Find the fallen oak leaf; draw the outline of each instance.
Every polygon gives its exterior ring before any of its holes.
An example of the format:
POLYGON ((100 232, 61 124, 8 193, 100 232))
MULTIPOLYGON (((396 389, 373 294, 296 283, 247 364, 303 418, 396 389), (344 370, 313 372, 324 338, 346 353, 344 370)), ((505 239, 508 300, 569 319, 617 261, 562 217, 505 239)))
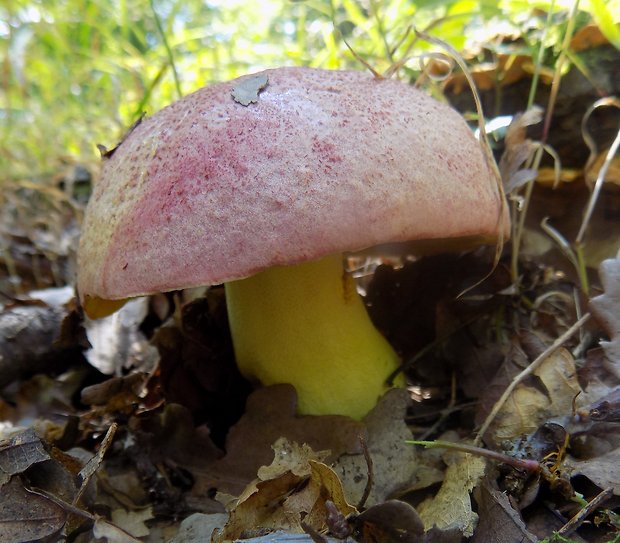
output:
POLYGON ((345 489, 348 501, 352 503, 359 504, 363 497, 370 478, 371 488, 364 504, 368 506, 384 502, 388 498, 409 487, 418 477, 419 465, 415 448, 408 445, 406 441, 412 438, 412 434, 405 421, 406 411, 411 401, 406 389, 392 389, 386 393, 375 407, 364 419, 368 437, 366 438, 367 450, 372 465, 371 469, 364 455, 347 453, 342 455, 333 465, 345 489))
POLYGON ((557 350, 574 334, 587 322, 590 317, 590 313, 587 313, 579 319, 547 348, 527 367, 513 379, 500 398, 495 404, 478 431, 474 444, 478 445, 489 428, 494 422, 499 413, 504 407, 506 402, 511 396, 514 391, 523 381, 527 377, 536 371, 546 360, 550 356, 557 350))
POLYGON ((301 521, 318 531, 326 529, 327 516, 326 501, 331 501, 342 514, 346 515, 357 512, 355 508, 347 503, 342 485, 336 473, 327 465, 317 461, 309 460, 311 473, 308 485, 300 492, 292 495, 285 501, 284 508, 293 515, 299 515, 301 528, 301 521))
POLYGON ((332 453, 325 460, 329 463, 344 454, 361 454, 359 435, 366 437, 366 429, 364 424, 344 416, 296 416, 296 394, 293 386, 285 384, 259 388, 248 397, 245 414, 229 431, 226 442, 226 456, 199 470, 194 471, 196 482, 193 491, 196 495, 203 495, 215 488, 220 492, 238 496, 255 477, 260 467, 271 463, 273 456, 272 445, 281 437, 286 437, 291 442, 306 443, 315 451, 328 450, 332 453))
POLYGON ((314 452, 307 444, 300 445, 295 442, 290 442, 285 438, 281 436, 272 446, 274 458, 271 464, 267 466, 261 466, 258 470, 257 479, 249 484, 239 496, 236 500, 237 504, 242 503, 257 491, 257 484, 261 482, 278 479, 286 474, 291 473, 301 479, 309 478, 311 472, 310 461, 315 460, 321 460, 329 455, 329 451, 314 452))
POLYGON ((244 492, 239 502, 230 513, 229 519, 223 528, 214 532, 212 538, 213 543, 222 543, 240 538, 245 533, 258 528, 281 529, 288 531, 300 531, 294 520, 288 520, 282 517, 274 518, 281 510, 281 503, 285 496, 296 488, 305 479, 289 472, 277 478, 266 481, 260 481, 252 485, 248 492, 244 492))
POLYGON ((511 440, 523 435, 530 435, 545 422, 551 418, 559 416, 570 416, 573 408, 573 399, 582 391, 577 379, 575 363, 571 353, 565 349, 560 349, 546 357, 542 363, 531 373, 539 382, 527 380, 520 383, 514 389, 490 426, 488 437, 492 438, 492 443, 499 444, 506 440, 511 440))
POLYGON ((329 456, 330 451, 321 451, 315 452, 306 444, 300 445, 295 442, 289 442, 286 438, 282 437, 277 440, 272 447, 274 454, 274 461, 268 466, 261 466, 257 474, 259 479, 264 481, 270 479, 274 479, 289 471, 301 477, 309 476, 311 472, 311 466, 310 462, 314 460, 322 460, 329 456))

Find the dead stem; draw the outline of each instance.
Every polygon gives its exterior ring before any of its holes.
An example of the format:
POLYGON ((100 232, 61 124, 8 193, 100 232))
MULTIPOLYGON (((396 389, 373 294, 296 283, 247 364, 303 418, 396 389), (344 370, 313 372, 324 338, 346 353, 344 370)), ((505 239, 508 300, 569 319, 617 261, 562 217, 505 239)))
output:
POLYGON ((597 509, 601 504, 609 499, 613 496, 613 488, 607 488, 601 492, 593 499, 589 502, 558 531, 558 534, 565 536, 569 536, 579 528, 579 527, 593 511, 597 509))
POLYGON ((510 465, 517 469, 524 470, 530 472, 535 472, 539 471, 541 467, 539 463, 535 460, 518 458, 506 455, 495 451, 461 443, 457 443, 444 441, 424 441, 412 440, 405 443, 422 446, 429 448, 445 448, 479 456, 482 456, 497 462, 510 465))

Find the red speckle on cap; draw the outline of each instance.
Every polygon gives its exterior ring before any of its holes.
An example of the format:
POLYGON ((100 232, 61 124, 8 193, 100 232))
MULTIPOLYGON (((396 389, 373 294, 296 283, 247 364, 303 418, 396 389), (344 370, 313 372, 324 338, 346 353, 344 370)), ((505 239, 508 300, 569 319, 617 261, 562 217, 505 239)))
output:
POLYGON ((470 129, 456 112, 407 84, 393 80, 379 80, 366 73, 293 68, 266 70, 269 82, 256 101, 246 107, 234 101, 230 94, 237 81, 204 87, 139 124, 105 163, 87 211, 80 245, 78 287, 81 293, 110 299, 219 282, 247 276, 273 265, 291 264, 337 252, 360 249, 380 243, 409 240, 497 234, 502 203, 495 180, 470 129))

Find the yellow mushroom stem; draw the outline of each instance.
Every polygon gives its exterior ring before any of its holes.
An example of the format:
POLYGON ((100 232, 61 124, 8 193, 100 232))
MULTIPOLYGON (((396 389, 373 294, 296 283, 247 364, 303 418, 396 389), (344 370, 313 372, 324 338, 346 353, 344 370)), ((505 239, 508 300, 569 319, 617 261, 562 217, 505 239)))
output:
MULTIPOLYGON (((343 270, 342 255, 337 254, 315 261, 293 266, 271 268, 251 277, 226 284, 226 297, 237 364, 244 375, 263 384, 289 383, 295 386, 299 398, 298 411, 303 414, 340 414, 362 419, 387 389, 385 380, 399 364, 398 355, 372 323, 350 275, 343 270)), ((402 380, 395 383, 398 387, 403 384, 402 380)))

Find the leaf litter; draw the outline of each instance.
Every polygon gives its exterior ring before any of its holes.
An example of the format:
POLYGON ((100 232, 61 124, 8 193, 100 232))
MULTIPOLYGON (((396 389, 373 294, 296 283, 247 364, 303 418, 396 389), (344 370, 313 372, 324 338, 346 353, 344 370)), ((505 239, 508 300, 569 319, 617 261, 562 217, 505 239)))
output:
MULTIPOLYGON (((397 496, 415 506, 410 513, 398 513, 396 517, 411 519, 402 530, 416 541, 456 541, 492 530, 498 510, 525 540, 533 537, 515 504, 536 504, 536 496, 547 487, 566 508, 566 499, 583 493, 570 482, 576 477, 617 494, 619 440, 614 439, 618 409, 618 381, 613 371, 613 350, 593 348, 580 370, 569 348, 560 346, 514 389, 485 435, 486 445, 511 456, 535 459, 542 467, 537 475, 517 473, 512 467, 469 454, 421 450, 404 442, 416 436, 406 419, 416 413, 430 421, 436 416, 425 408, 417 409, 403 390, 390 391, 362 423, 342 417, 296 417, 294 389, 286 384, 257 390, 249 396, 243 416, 228 430, 225 441, 214 442, 209 429, 190 408, 165 402, 160 372, 143 373, 138 366, 119 378, 85 373, 80 364, 61 378, 71 383, 73 373, 99 381, 87 386, 56 389, 60 398, 65 390, 80 390, 81 405, 66 398, 51 425, 49 403, 30 404, 31 395, 50 394, 55 380, 24 381, 12 391, 13 405, 3 406, 6 420, 24 421, 25 410, 40 421, 33 428, 4 440, 0 453, 5 495, 21 501, 35 491, 37 498, 30 501, 47 520, 36 529, 46 534, 88 530, 103 541, 171 540, 180 528, 177 519, 189 518, 194 510, 192 530, 216 530, 213 541, 220 542, 256 537, 268 531, 334 538, 329 514, 341 517, 346 537, 364 541, 380 532, 382 538, 403 540, 393 516, 397 496), (102 439, 111 426, 118 424, 115 438, 102 439), (415 532, 416 522, 424 526, 424 534, 415 532), (106 516, 94 513, 105 504, 106 516), (565 444, 566 435, 571 437, 570 449, 565 444), (87 453, 96 443, 99 452, 87 453), (53 443, 62 443, 66 454, 53 443)), ((435 328, 453 330, 443 344, 448 361, 459 351, 484 357, 481 347, 490 351, 479 375, 469 373, 467 390, 480 389, 480 403, 475 411, 465 405, 440 420, 442 425, 453 425, 454 414, 485 417, 496 399, 516 375, 542 352, 551 339, 542 328, 513 337, 511 347, 497 352, 495 342, 484 339, 489 326, 469 326, 470 333, 481 334, 473 350, 455 323, 489 311, 488 302, 480 304, 475 292, 461 304, 447 303, 453 295, 439 288, 425 304, 435 308, 435 328), (483 388, 477 383, 495 366, 496 378, 483 388)), ((611 341, 617 339, 614 326, 615 289, 607 277, 604 291, 591 302, 602 307, 603 327, 611 341)), ((448 377, 445 371, 424 373, 425 361, 421 359, 414 372, 421 381, 441 383, 448 377)), ((419 277, 414 265, 380 278, 401 285, 409 273, 419 277)), ((21 519, 6 522, 0 530, 20 530, 21 519)), ((447 290, 459 291, 463 280, 454 280, 447 290)), ((22 538, 35 528, 23 523, 22 538)), ((429 361, 441 355, 441 349, 427 354, 429 361)), ((613 275, 617 262, 604 264, 613 275)), ((407 334, 400 322, 397 338, 407 334)), ((454 433, 451 438, 460 441, 467 436, 454 433)))

